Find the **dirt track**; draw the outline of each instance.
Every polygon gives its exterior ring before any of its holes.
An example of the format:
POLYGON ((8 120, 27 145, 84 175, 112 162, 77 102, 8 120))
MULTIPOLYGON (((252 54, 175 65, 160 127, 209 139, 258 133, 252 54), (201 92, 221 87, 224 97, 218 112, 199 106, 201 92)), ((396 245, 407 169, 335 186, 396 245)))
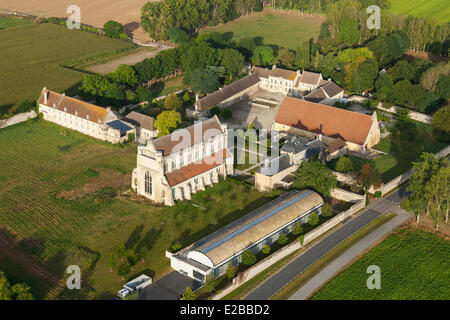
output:
POLYGON ((136 39, 143 41, 148 40, 148 36, 139 28, 140 12, 144 4, 149 1, 158 1, 156 0, 70 0, 0 0, 0 9, 29 14, 44 17, 68 17, 70 14, 65 13, 69 5, 78 5, 81 10, 81 21, 86 24, 101 27, 107 21, 111 19, 118 21, 125 26, 125 31, 136 39))

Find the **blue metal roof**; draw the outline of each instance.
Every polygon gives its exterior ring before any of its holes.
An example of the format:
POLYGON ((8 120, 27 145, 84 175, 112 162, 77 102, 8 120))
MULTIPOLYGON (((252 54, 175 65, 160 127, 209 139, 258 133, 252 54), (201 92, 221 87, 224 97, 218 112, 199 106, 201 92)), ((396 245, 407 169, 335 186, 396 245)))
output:
POLYGON ((106 124, 114 129, 119 129, 121 133, 125 133, 131 130, 132 130, 132 128, 123 122, 119 120, 115 120, 106 124))
POLYGON ((199 251, 204 254, 219 246, 249 229, 281 211, 299 201, 312 194, 312 191, 308 190, 293 199, 278 207, 264 215, 258 218, 221 239, 204 248, 199 251))

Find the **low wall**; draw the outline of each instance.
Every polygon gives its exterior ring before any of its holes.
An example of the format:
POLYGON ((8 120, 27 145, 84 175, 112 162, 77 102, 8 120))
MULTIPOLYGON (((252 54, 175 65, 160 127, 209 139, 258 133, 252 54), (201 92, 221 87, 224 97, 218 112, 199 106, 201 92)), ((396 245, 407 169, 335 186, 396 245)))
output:
MULTIPOLYGON (((431 123, 432 117, 428 115, 414 111, 410 110, 409 115, 410 118, 417 121, 429 124, 431 123)), ((392 113, 396 113, 397 107, 398 106, 393 106, 390 108, 384 108, 382 105, 382 103, 379 103, 377 107, 379 109, 388 112, 392 113)))
POLYGON ((331 192, 331 196, 336 199, 348 202, 352 202, 355 203, 360 201, 365 197, 363 196, 340 188, 336 188, 331 192))
MULTIPOLYGON (((216 294, 210 299, 215 300, 219 300, 236 289, 241 285, 248 281, 264 270, 285 257, 301 248, 302 246, 299 241, 293 241, 292 243, 282 248, 268 257, 247 270, 237 275, 237 277, 233 279, 233 283, 224 289, 219 293, 216 294)), ((358 211, 365 207, 366 196, 363 196, 364 199, 354 205, 346 211, 339 214, 304 236, 303 246, 304 246, 339 224, 344 220, 358 211)))
POLYGON ((4 120, 0 120, 0 129, 3 128, 17 124, 28 120, 33 118, 37 117, 37 115, 35 111, 33 109, 32 111, 25 113, 16 114, 10 118, 4 120))

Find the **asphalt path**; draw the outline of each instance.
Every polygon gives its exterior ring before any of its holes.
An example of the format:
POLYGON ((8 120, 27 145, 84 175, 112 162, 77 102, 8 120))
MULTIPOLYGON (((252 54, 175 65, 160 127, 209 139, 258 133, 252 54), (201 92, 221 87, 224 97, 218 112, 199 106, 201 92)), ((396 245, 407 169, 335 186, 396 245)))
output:
POLYGON ((381 214, 385 212, 389 212, 394 206, 398 206, 400 202, 406 198, 408 194, 405 190, 406 186, 404 186, 385 198, 378 199, 368 206, 366 211, 359 215, 344 222, 340 228, 333 232, 309 249, 304 253, 289 263, 246 296, 243 300, 267 300, 286 285, 292 280, 307 269, 319 259, 347 238, 375 219, 381 214))

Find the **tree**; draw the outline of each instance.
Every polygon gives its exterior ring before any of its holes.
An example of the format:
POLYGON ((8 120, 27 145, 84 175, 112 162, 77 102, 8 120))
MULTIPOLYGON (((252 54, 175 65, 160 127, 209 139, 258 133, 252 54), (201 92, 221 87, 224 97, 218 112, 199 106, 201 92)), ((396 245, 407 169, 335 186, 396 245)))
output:
POLYGON ((271 249, 271 247, 270 246, 266 244, 267 245, 264 245, 261 251, 262 253, 266 255, 270 253, 271 249))
POLYGON ((375 168, 372 167, 371 163, 367 162, 362 165, 361 169, 357 175, 356 178, 356 184, 366 191, 372 186, 377 189, 381 184, 382 182, 380 176, 378 172, 375 168))
POLYGON ((142 258, 142 263, 145 263, 145 259, 148 255, 149 251, 147 247, 146 246, 142 246, 139 251, 139 256, 141 260, 142 258))
POLYGON ((409 117, 410 110, 407 108, 397 107, 396 112, 396 116, 395 116, 397 120, 401 121, 405 121, 410 118, 409 117))
POLYGON ((444 132, 447 136, 450 132, 450 106, 444 106, 434 113, 432 119, 432 123, 433 128, 439 131, 444 132))
POLYGON ((322 206, 321 211, 321 215, 324 217, 331 217, 333 213, 332 211, 332 207, 328 204, 326 203, 322 206))
POLYGON ((354 168, 353 169, 353 164, 351 160, 348 156, 343 156, 339 158, 336 164, 335 170, 339 172, 348 173, 348 172, 352 172, 354 168))
POLYGON ((395 83, 392 89, 392 100, 396 103, 400 105, 406 105, 410 99, 410 95, 413 89, 412 84, 407 80, 402 80, 396 83, 395 83))
POLYGON ((421 84, 426 90, 434 92, 436 91, 438 84, 441 78, 441 75, 449 75, 450 73, 450 64, 441 63, 436 66, 428 69, 423 73, 420 79, 421 84))
POLYGON ((153 99, 153 95, 151 91, 148 88, 144 87, 141 86, 136 89, 136 93, 138 97, 139 102, 151 101, 153 99))
POLYGON ((320 32, 318 37, 318 41, 319 40, 329 39, 331 36, 331 34, 329 30, 329 24, 325 22, 321 24, 320 32))
POLYGON ((226 275, 229 280, 233 279, 236 275, 237 271, 237 268, 233 266, 234 265, 230 262, 229 261, 228 266, 226 270, 226 275))
POLYGON ((129 262, 125 261, 120 264, 118 269, 118 273, 122 278, 123 281, 124 279, 124 278, 128 273, 129 275, 130 270, 130 266, 129 262))
POLYGON ((136 253, 132 252, 131 252, 127 258, 127 260, 131 268, 131 270, 132 272, 135 265, 136 265, 139 259, 138 255, 136 253))
POLYGON ((319 161, 308 160, 302 163, 296 174, 296 179, 293 184, 294 187, 298 189, 305 189, 309 188, 313 189, 322 195, 323 197, 328 198, 331 196, 331 192, 337 185, 337 181, 335 176, 330 169, 323 164, 319 161))
POLYGON ((127 255, 128 253, 128 251, 125 247, 124 245, 120 245, 116 250, 117 254, 121 259, 122 262, 127 255))
POLYGON ((208 68, 200 68, 191 72, 186 76, 184 81, 191 86, 192 90, 197 94, 201 93, 202 94, 212 93, 218 89, 220 85, 219 82, 219 78, 217 74, 212 70, 208 68))
POLYGON ((230 80, 234 77, 238 76, 242 71, 244 67, 244 57, 240 52, 236 50, 231 48, 227 48, 219 51, 220 59, 220 65, 224 67, 225 67, 226 71, 230 78, 230 80))
POLYGON ((296 222, 293 227, 292 229, 292 233, 295 235, 299 235, 300 234, 304 231, 302 226, 300 222, 296 222))
POLYGON ((369 59, 363 62, 357 67, 353 70, 353 81, 352 88, 356 91, 360 91, 360 92, 369 90, 374 87, 374 82, 378 74, 378 66, 373 60, 369 59))
POLYGON ((348 17, 349 18, 343 18, 339 24, 339 34, 343 42, 347 42, 349 44, 354 44, 358 42, 359 38, 358 25, 356 20, 352 18, 348 17))
POLYGON ((138 83, 138 79, 135 71, 132 67, 128 65, 122 64, 116 70, 116 71, 111 74, 111 78, 116 82, 120 84, 129 85, 127 86, 133 87, 138 83))
POLYGON ((248 249, 242 253, 242 264, 246 266, 248 266, 253 265, 256 261, 256 257, 252 251, 248 249))
POLYGON ((31 292, 31 288, 27 285, 23 283, 19 283, 11 286, 4 272, 0 271, 0 301, 3 300, 33 300, 34 298, 31 292))
POLYGON ((251 63, 254 65, 258 65, 265 66, 272 65, 275 61, 275 56, 274 49, 270 46, 257 46, 253 52, 253 54, 251 58, 251 63))
POLYGON ((303 69, 304 69, 309 66, 310 62, 310 45, 308 41, 305 41, 301 43, 301 45, 297 48, 296 53, 295 64, 298 68, 303 69))
POLYGON ((22 113, 27 112, 35 108, 36 107, 36 103, 30 102, 32 101, 24 100, 17 106, 16 112, 18 113, 22 113))
POLYGON ((110 20, 106 22, 103 27, 103 30, 106 36, 112 38, 120 38, 123 32, 123 26, 119 22, 112 20, 110 20))
POLYGON ((441 166, 437 171, 431 178, 426 188, 429 193, 430 193, 428 198, 431 203, 430 207, 431 209, 430 213, 436 229, 439 229, 439 224, 443 217, 445 217, 445 221, 448 222, 448 215, 449 209, 448 209, 450 193, 449 187, 450 177, 450 167, 446 166, 441 166), (445 207, 445 214, 443 208, 445 207))
POLYGON ((287 243, 288 242, 288 238, 286 234, 282 233, 284 234, 282 234, 279 236, 277 241, 279 245, 283 245, 287 243))
POLYGON ((174 253, 178 251, 182 248, 182 245, 180 241, 176 241, 175 244, 174 242, 170 248, 170 250, 173 254, 174 253))
POLYGON ((319 219, 318 215, 314 212, 312 212, 309 217, 308 223, 313 227, 317 225, 319 223, 319 219))
POLYGON ((178 109, 181 105, 182 103, 178 97, 179 96, 175 93, 171 93, 173 94, 168 95, 165 100, 164 103, 164 107, 167 109, 178 109))
POLYGON ((186 32, 180 28, 179 28, 176 26, 171 26, 168 30, 168 36, 170 40, 176 43, 186 42, 190 39, 189 38, 186 32))
POLYGON ((190 287, 187 287, 185 291, 182 296, 183 300, 194 300, 196 299, 196 295, 195 294, 190 287))
POLYGON ((450 75, 441 75, 437 84, 436 93, 437 96, 439 97, 447 100, 450 99, 450 75))
POLYGON ((216 282, 215 282, 214 278, 210 275, 209 274, 206 278, 206 280, 204 286, 206 292, 209 293, 213 292, 215 289, 216 282))
POLYGON ((181 122, 181 114, 173 110, 169 110, 171 111, 164 111, 158 115, 156 120, 154 124, 156 128, 158 131, 158 137, 161 137, 170 134, 181 122))
POLYGON ((284 48, 284 47, 280 49, 279 56, 279 61, 280 61, 282 65, 286 66, 291 67, 295 64, 295 52, 293 52, 288 48, 284 48))
POLYGON ((414 70, 407 60, 399 60, 393 67, 389 69, 389 73, 392 77, 394 82, 398 81, 399 80, 410 80, 414 78, 414 70))

